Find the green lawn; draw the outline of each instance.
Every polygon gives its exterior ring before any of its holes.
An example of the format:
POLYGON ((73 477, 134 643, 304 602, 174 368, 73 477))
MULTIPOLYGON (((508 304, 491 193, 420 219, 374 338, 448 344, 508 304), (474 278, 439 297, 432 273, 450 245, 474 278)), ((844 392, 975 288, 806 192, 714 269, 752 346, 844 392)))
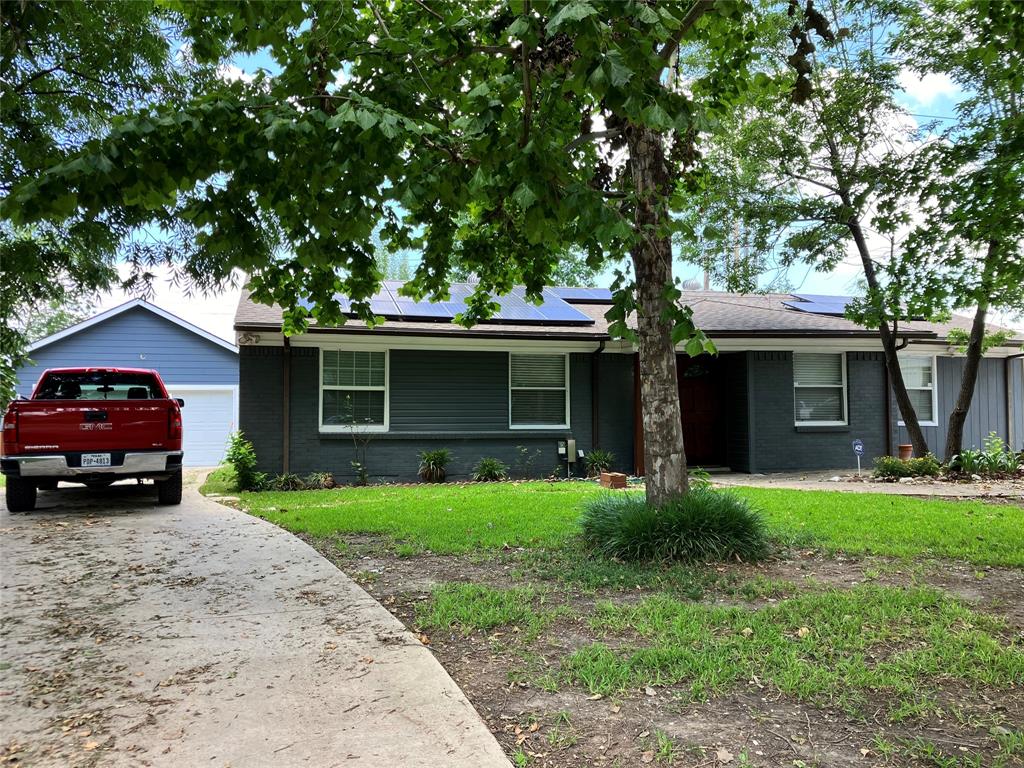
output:
MULTIPOLYGON (((242 493, 243 505, 252 513, 293 531, 324 537, 338 533, 380 533, 417 548, 444 554, 505 547, 561 547, 576 535, 581 503, 603 490, 590 483, 529 482, 513 484, 377 486, 319 491, 242 493)), ((926 500, 881 494, 742 488, 735 491, 763 509, 773 533, 782 541, 817 546, 827 550, 908 558, 943 557, 964 560, 981 565, 1024 566, 1024 508, 971 501, 926 500)), ((215 474, 202 490, 225 493, 232 489, 222 474, 215 474)))
POLYGON ((531 587, 497 589, 474 584, 444 584, 435 588, 430 600, 416 604, 417 626, 434 631, 454 628, 466 634, 516 625, 525 635, 541 634, 560 613, 588 628, 596 639, 559 658, 536 682, 547 691, 569 684, 593 694, 621 697, 646 686, 671 687, 681 700, 698 702, 753 680, 800 700, 839 707, 862 716, 878 708, 894 723, 939 709, 935 689, 952 682, 970 689, 990 692, 1011 689, 1024 677, 1024 652, 1007 639, 1009 629, 1003 619, 976 611, 934 589, 861 585, 800 594, 777 603, 754 607, 712 605, 655 594, 636 602, 602 601, 580 614, 567 607, 550 607, 543 593, 531 587))

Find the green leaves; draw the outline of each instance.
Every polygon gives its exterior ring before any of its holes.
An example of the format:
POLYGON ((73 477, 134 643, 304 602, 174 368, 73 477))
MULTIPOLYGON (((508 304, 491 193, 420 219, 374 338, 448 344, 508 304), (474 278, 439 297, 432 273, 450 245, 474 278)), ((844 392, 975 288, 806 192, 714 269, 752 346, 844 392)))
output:
POLYGON ((597 16, 598 12, 588 0, 569 0, 569 2, 563 3, 555 14, 546 24, 546 31, 550 34, 557 34, 563 26, 578 22, 590 17, 597 16))

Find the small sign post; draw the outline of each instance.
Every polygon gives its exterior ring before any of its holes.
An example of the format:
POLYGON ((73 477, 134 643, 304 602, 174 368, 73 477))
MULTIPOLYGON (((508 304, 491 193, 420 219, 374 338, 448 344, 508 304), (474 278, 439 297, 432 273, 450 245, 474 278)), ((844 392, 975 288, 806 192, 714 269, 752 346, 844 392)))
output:
POLYGON ((861 458, 864 454, 864 445, 862 439, 854 439, 852 442, 852 447, 857 459, 857 474, 859 478, 861 474, 861 458))

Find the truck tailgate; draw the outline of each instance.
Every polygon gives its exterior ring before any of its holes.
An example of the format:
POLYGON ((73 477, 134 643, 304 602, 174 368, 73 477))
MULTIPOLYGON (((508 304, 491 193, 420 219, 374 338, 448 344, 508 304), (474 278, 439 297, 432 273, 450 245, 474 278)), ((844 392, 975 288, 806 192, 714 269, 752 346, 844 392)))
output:
POLYGON ((72 402, 50 401, 18 402, 18 430, 21 449, 24 453, 46 452, 124 450, 153 450, 168 447, 169 421, 174 408, 173 401, 163 400, 104 401, 100 400, 79 400, 72 402))

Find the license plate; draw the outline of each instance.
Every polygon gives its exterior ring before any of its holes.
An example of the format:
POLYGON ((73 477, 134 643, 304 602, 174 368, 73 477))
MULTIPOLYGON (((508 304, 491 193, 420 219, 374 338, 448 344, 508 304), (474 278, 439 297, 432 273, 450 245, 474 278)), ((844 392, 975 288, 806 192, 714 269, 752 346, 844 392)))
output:
POLYGON ((111 454, 107 453, 95 453, 93 454, 82 454, 81 459, 81 467, 107 467, 111 465, 111 454))

